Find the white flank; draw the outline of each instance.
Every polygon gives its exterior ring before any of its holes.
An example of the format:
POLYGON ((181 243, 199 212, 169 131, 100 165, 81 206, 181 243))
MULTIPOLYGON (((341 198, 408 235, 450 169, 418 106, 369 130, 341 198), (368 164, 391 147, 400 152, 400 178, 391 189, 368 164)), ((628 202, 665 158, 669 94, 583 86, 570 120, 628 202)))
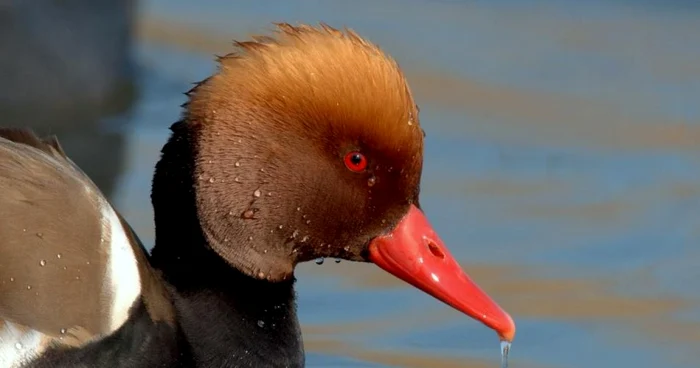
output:
POLYGON ((46 346, 43 342, 43 334, 34 330, 28 330, 10 322, 5 321, 0 327, 0 367, 7 368, 17 368, 32 360, 32 358, 42 353, 46 346))
POLYGON ((102 232, 105 243, 101 245, 108 247, 108 263, 103 288, 103 292, 110 302, 110 332, 114 332, 126 322, 129 316, 129 310, 141 292, 141 282, 136 258, 128 238, 117 215, 108 202, 101 201, 102 222, 103 226, 102 232))

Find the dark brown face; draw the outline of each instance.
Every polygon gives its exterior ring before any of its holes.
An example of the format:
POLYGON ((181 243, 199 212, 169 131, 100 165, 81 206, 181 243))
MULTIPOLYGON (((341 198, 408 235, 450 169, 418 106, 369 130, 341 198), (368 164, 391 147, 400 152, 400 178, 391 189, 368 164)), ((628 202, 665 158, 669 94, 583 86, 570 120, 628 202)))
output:
MULTIPOLYGON (((285 258, 292 268, 296 263, 323 257, 332 257, 367 262, 369 241, 389 232, 418 200, 419 185, 422 161, 422 133, 416 120, 405 120, 408 140, 388 146, 382 143, 391 137, 377 136, 376 131, 361 128, 375 124, 388 124, 384 121, 361 123, 336 122, 316 123, 308 130, 302 122, 294 121, 295 117, 278 115, 271 120, 288 119, 284 126, 257 121, 250 124, 235 124, 236 134, 229 131, 234 127, 223 121, 212 122, 200 131, 197 165, 198 202, 201 213, 211 218, 207 223, 206 231, 221 248, 220 253, 233 255, 239 260, 242 254, 236 248, 247 247, 259 255, 256 273, 271 275, 285 258)), ((269 110, 255 116, 271 116, 269 110)), ((290 266, 285 264, 281 269, 288 270, 290 266)))

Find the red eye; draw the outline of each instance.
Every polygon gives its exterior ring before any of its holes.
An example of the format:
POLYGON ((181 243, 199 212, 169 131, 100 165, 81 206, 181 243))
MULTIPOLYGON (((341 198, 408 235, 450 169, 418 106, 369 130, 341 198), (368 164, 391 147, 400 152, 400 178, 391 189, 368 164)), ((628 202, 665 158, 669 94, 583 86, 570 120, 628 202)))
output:
POLYGON ((347 168, 354 172, 361 172, 365 170, 367 166, 367 160, 363 154, 357 151, 353 151, 346 154, 344 158, 344 162, 347 168))

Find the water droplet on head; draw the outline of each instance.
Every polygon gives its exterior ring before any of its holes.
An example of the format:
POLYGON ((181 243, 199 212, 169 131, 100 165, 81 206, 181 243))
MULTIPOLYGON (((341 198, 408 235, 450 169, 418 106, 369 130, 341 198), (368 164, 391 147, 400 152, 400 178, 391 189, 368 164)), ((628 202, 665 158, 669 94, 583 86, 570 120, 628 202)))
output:
POLYGON ((253 194, 254 198, 255 196, 256 198, 261 196, 261 191, 258 189, 256 189, 253 194))
POLYGON ((40 260, 40 266, 44 266, 46 265, 46 261, 44 260, 40 260))
POLYGON ((341 259, 340 258, 336 258, 335 261, 336 264, 341 263, 341 259))
POLYGON ((316 258, 315 263, 318 265, 322 265, 324 263, 324 259, 325 258, 321 257, 317 259, 316 258))
POLYGON ((257 325, 261 328, 263 328, 265 324, 266 323, 262 320, 258 320, 257 323, 257 325))
POLYGON ((367 181, 368 186, 371 187, 375 185, 376 183, 376 178, 375 176, 371 176, 367 181))

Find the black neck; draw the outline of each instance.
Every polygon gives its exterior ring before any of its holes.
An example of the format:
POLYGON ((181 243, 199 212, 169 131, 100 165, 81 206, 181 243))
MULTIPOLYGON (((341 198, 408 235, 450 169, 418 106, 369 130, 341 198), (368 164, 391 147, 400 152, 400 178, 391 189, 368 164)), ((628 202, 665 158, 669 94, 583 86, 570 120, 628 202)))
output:
POLYGON ((151 256, 151 266, 161 271, 172 292, 181 326, 199 366, 240 366, 301 367, 304 363, 303 347, 296 311, 294 286, 294 280, 273 283, 269 281, 255 279, 230 266, 207 245, 197 219, 193 186, 193 164, 191 160, 195 149, 185 131, 175 124, 173 136, 163 149, 163 157, 157 165, 152 194, 156 223, 156 243, 151 256))

